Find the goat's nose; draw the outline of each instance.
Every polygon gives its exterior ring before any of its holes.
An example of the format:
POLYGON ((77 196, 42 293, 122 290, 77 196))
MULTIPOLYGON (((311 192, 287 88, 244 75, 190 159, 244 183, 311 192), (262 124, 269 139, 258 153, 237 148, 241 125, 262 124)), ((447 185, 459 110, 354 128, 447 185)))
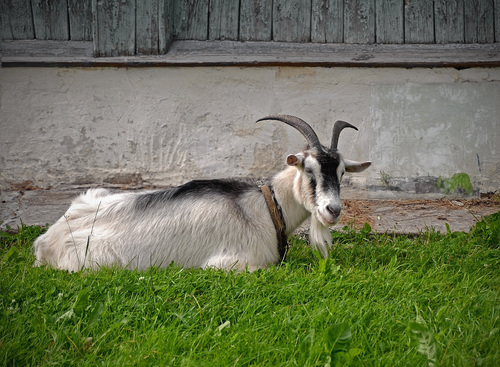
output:
POLYGON ((341 212, 341 206, 336 206, 328 205, 326 209, 336 217, 339 217, 341 212))

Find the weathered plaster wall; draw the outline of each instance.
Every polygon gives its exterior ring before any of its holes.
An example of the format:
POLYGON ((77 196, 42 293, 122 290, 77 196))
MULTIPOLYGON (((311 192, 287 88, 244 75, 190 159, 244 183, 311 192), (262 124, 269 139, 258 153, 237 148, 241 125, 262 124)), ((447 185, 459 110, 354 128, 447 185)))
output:
POLYGON ((0 68, 0 189, 85 187, 98 185, 132 187, 175 185, 194 178, 239 177, 266 177, 283 167, 285 155, 302 149, 304 140, 299 133, 279 122, 253 123, 256 119, 271 114, 280 113, 296 115, 311 123, 324 142, 329 142, 333 120, 343 119, 359 127, 359 132, 345 130, 341 136, 340 148, 349 159, 373 160, 373 166, 364 173, 346 180, 346 186, 360 190, 368 197, 387 197, 402 195, 433 195, 439 192, 436 186, 437 176, 448 178, 459 172, 468 174, 476 192, 498 191, 500 179, 499 127, 500 123, 500 68, 487 69, 307 68, 283 67, 240 68, 236 67, 160 68, 0 68))

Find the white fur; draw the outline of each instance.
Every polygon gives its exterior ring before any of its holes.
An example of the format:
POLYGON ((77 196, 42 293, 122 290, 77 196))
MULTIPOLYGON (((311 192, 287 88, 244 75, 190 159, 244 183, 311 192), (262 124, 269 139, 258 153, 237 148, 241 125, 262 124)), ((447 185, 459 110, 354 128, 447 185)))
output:
POLYGON ((232 203, 226 199, 218 202, 188 199, 181 201, 173 201, 170 205, 138 216, 131 205, 137 193, 111 194, 100 189, 88 191, 76 199, 65 214, 44 234, 35 241, 34 249, 37 260, 36 265, 47 264, 74 272, 84 268, 97 268, 101 266, 114 266, 143 269, 153 266, 166 267, 172 262, 185 267, 205 267, 234 268, 239 269, 264 267, 278 259, 275 229, 269 215, 263 209, 267 210, 264 198, 258 193, 251 192, 241 199, 248 220, 242 220, 230 214, 232 203))
MULTIPOLYGON (((187 197, 166 202, 147 210, 138 210, 134 205, 135 198, 145 192, 132 192, 113 194, 104 189, 92 189, 75 199, 66 213, 40 237, 36 240, 33 246, 37 265, 47 264, 60 269, 78 271, 84 268, 96 269, 102 266, 115 266, 133 269, 145 269, 152 266, 165 267, 172 262, 183 267, 212 267, 253 271, 279 261, 276 232, 263 195, 259 190, 248 191, 234 201, 230 196, 214 195, 187 197)), ((328 256, 326 245, 331 243, 329 228, 322 221, 303 170, 303 156, 297 155, 292 159, 286 159, 290 166, 276 175, 271 182, 277 199, 281 206, 286 226, 286 234, 290 235, 300 224, 312 214, 310 234, 311 244, 324 255, 328 256)), ((324 197, 332 194, 322 193, 324 197)))

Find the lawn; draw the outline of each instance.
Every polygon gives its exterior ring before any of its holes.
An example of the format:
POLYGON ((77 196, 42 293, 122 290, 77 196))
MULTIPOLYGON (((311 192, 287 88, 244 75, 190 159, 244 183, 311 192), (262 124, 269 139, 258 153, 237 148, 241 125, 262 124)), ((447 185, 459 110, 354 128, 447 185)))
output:
POLYGON ((500 212, 478 223, 470 233, 445 233, 427 232, 415 237, 374 234, 367 224, 361 232, 346 228, 341 232, 332 233, 334 245, 328 259, 322 259, 298 236, 290 239, 291 249, 284 264, 251 273, 236 273, 217 270, 183 269, 172 265, 164 269, 152 269, 142 272, 106 268, 76 273, 33 267, 32 241, 45 230, 39 227, 23 226, 16 231, 0 232, 0 364, 7 366, 52 365, 74 366, 144 366, 153 365, 206 366, 469 366, 500 366, 500 212))

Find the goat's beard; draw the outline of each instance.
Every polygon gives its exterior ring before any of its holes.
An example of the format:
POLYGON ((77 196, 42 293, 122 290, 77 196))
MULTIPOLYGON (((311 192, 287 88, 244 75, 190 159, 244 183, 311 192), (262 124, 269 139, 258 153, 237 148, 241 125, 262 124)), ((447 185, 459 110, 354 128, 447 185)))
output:
POLYGON ((314 214, 311 217, 310 234, 309 232, 310 242, 311 246, 317 250, 322 254, 324 258, 328 258, 328 249, 326 245, 331 246, 332 242, 331 241, 331 235, 329 227, 322 224, 314 214))

